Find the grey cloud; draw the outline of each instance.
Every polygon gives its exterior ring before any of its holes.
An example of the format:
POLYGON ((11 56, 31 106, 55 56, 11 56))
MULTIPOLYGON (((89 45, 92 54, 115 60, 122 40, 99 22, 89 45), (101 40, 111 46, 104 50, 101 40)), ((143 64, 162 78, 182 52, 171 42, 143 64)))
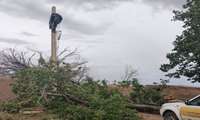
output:
POLYGON ((104 43, 103 38, 99 36, 96 36, 96 38, 94 37, 91 38, 90 36, 80 35, 79 33, 79 35, 72 33, 68 34, 64 34, 63 37, 64 40, 68 40, 72 42, 74 42, 86 44, 91 44, 89 45, 94 44, 99 44, 104 43))
MULTIPOLYGON (((43 22, 47 24, 48 24, 49 15, 50 13, 50 9, 48 5, 54 4, 62 7, 66 9, 62 11, 65 11, 70 8, 77 9, 77 8, 85 10, 100 10, 108 8, 112 8, 119 4, 120 3, 125 2, 136 1, 140 1, 138 0, 41 0, 37 1, 31 0, 0 0, 0 11, 8 14, 9 15, 15 16, 23 18, 27 18, 32 19, 43 22)), ((96 35, 104 33, 108 28, 109 26, 108 24, 96 25, 83 21, 77 19, 70 15, 66 13, 63 14, 64 20, 62 24, 63 24, 65 29, 81 33, 82 34, 92 35, 96 35)), ((165 7, 170 6, 177 6, 182 4, 185 0, 141 0, 145 3, 155 6, 161 6, 165 7)))
POLYGON ((57 4, 60 4, 65 5, 70 7, 85 8, 87 10, 99 10, 107 8, 111 8, 119 4, 119 3, 126 2, 130 2, 135 0, 46 0, 46 2, 57 4))
MULTIPOLYGON (((42 1, 38 1, 26 0, 25 1, 19 0, 14 0, 16 1, 10 0, 2 0, 4 1, 0 1, 0 8, 1 12, 8 13, 6 14, 12 15, 17 17, 26 18, 37 20, 45 23, 48 24, 49 14, 50 14, 49 12, 50 8, 46 7, 45 6, 46 3, 45 2, 41 0, 42 1)), ((69 29, 83 33, 87 33, 89 34, 91 33, 86 31, 93 31, 94 27, 89 24, 79 21, 78 21, 72 17, 66 14, 64 17, 64 22, 63 23, 65 27, 65 28, 69 29), (89 29, 93 28, 92 29, 92 30, 89 29), (89 27, 86 27, 87 26, 89 27)))
POLYGON ((22 32, 21 34, 25 36, 31 37, 38 36, 38 35, 32 33, 26 32, 22 32))
POLYGON ((100 44, 104 42, 102 41, 97 40, 93 40, 81 39, 75 39, 74 41, 79 43, 92 44, 100 44))
POLYGON ((0 10, 3 12, 8 14, 9 15, 17 16, 18 17, 29 18, 31 19, 43 21, 48 19, 48 12, 45 6, 43 6, 44 3, 40 1, 35 2, 37 1, 27 0, 4 0, 0 1, 0 10))
POLYGON ((84 9, 89 10, 99 10, 107 8, 112 8, 119 4, 119 3, 126 2, 135 2, 142 1, 144 3, 148 3, 146 4, 153 5, 155 7, 162 7, 166 8, 171 6, 179 8, 180 7, 184 4, 186 0, 46 0, 46 2, 52 3, 56 4, 67 5, 70 7, 86 8, 84 9))
POLYGON ((108 29, 110 25, 109 23, 105 23, 100 25, 93 25, 89 23, 85 22, 80 22, 79 20, 73 19, 73 20, 69 18, 65 17, 63 23, 64 23, 64 27, 72 30, 77 30, 76 32, 82 33, 88 35, 94 35, 103 34, 105 31, 106 30, 108 29))
POLYGON ((182 5, 187 1, 185 0, 143 0, 141 1, 147 4, 152 5, 154 7, 159 7, 157 8, 161 7, 163 8, 174 7, 178 8, 182 7, 182 5))
MULTIPOLYGON (((47 5, 51 5, 52 2, 56 5, 61 5, 65 8, 67 9, 71 7, 87 8, 96 9, 102 9, 109 6, 113 6, 115 4, 119 2, 126 1, 131 1, 129 0, 53 0, 41 0, 37 1, 31 0, 1 0, 0 3, 0 11, 12 16, 15 16, 19 18, 26 18, 33 19, 38 21, 45 22, 47 25, 48 23, 49 16, 50 12, 49 13, 50 9, 47 5), (93 7, 90 6, 92 5, 93 7)), ((63 22, 64 28, 84 34, 92 35, 101 34, 108 28, 108 25, 93 25, 90 23, 75 19, 74 17, 66 13, 62 16, 64 16, 64 20, 63 22)))
POLYGON ((25 44, 29 44, 29 42, 23 41, 25 40, 11 38, 2 38, 4 37, 0 38, 0 42, 4 43, 15 44, 21 45, 25 44))

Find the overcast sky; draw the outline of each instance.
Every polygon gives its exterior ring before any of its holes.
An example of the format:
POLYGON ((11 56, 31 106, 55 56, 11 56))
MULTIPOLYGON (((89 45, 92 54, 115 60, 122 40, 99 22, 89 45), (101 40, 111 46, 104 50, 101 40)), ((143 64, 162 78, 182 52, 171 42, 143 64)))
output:
MULTIPOLYGON (((145 84, 150 84, 163 78, 163 73, 159 70, 160 64, 167 62, 165 55, 173 48, 172 43, 175 39, 177 35, 181 33, 183 23, 170 21, 173 17, 172 10, 177 9, 181 9, 182 4, 184 4, 185 0, 36 0, 0 0, 0 19, 1 17, 0 43, 1 49, 12 47, 19 49, 32 49, 41 51, 50 56, 50 31, 48 28, 48 23, 51 7, 53 5, 57 6, 57 11, 65 18, 59 28, 62 32, 62 37, 59 43, 59 48, 60 50, 67 47, 71 49, 78 48, 82 57, 88 61, 88 65, 90 68, 90 74, 96 78, 101 79, 107 79, 111 81, 118 80, 122 77, 127 65, 131 66, 138 71, 138 76, 141 82, 145 84)), ((188 81, 183 83, 180 79, 175 81, 171 81, 172 84, 179 84, 188 85, 188 81)))

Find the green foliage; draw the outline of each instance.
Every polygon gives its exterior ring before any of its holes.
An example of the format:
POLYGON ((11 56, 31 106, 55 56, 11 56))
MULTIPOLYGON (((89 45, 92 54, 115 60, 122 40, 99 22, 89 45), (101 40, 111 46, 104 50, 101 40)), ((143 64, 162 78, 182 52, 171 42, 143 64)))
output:
POLYGON ((0 105, 0 112, 6 112, 11 113, 15 113, 19 112, 19 111, 21 107, 21 106, 14 101, 10 101, 6 102, 1 102, 0 105))
POLYGON ((49 83, 47 83, 49 79, 50 77, 51 79, 51 75, 49 70, 45 68, 27 68, 29 69, 20 70, 22 71, 17 72, 15 78, 17 78, 15 82, 12 86, 13 92, 17 95, 17 99, 22 102, 22 106, 26 107, 32 107, 37 106, 40 101, 41 92, 45 85, 49 83))
POLYGON ((134 80, 132 85, 133 87, 133 92, 131 94, 131 98, 134 103, 141 104, 156 105, 162 105, 164 102, 164 96, 161 91, 161 87, 159 86, 155 87, 151 87, 140 85, 138 81, 136 80, 134 80))
POLYGON ((41 63, 39 59, 39 64, 34 67, 30 67, 17 71, 16 72, 14 77, 16 81, 13 85, 13 90, 17 97, 17 101, 19 101, 21 106, 27 108, 27 107, 42 106, 54 114, 58 116, 59 119, 64 120, 137 120, 139 119, 135 110, 127 107, 129 102, 128 102, 127 98, 122 95, 119 91, 115 90, 110 90, 106 82, 95 81, 91 78, 84 75, 85 69, 82 63, 78 62, 70 63, 64 63, 59 61, 56 65, 45 61, 41 63), (82 78, 79 77, 82 76, 82 78))
POLYGON ((118 82, 118 86, 119 85, 123 87, 127 87, 131 85, 132 83, 132 81, 130 80, 126 80, 118 82))
POLYGON ((161 65, 161 70, 168 73, 166 76, 170 77, 179 78, 183 76, 187 77, 191 82, 200 82, 200 1, 198 0, 187 0, 187 3, 183 6, 184 10, 178 11, 174 11, 175 17, 174 15, 174 20, 182 21, 184 23, 183 27, 184 29, 181 35, 177 36, 176 40, 174 42, 174 48, 171 53, 167 54, 167 57, 170 63, 161 65))
POLYGON ((74 103, 70 104, 65 102, 64 103, 62 99, 57 99, 57 98, 52 101, 51 100, 52 104, 49 106, 51 110, 52 109, 53 109, 54 113, 58 114, 60 118, 64 119, 75 120, 137 120, 139 119, 137 115, 136 116, 136 111, 127 107, 128 106, 128 102, 126 98, 119 93, 118 91, 114 90, 109 90, 107 86, 107 85, 92 81, 88 81, 88 82, 82 84, 81 86, 85 91, 81 93, 84 94, 88 102, 88 106, 80 106, 74 103))

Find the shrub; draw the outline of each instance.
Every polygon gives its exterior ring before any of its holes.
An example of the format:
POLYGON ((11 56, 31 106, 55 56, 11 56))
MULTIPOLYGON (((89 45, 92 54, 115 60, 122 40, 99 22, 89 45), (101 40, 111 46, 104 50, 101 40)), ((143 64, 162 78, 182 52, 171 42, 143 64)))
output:
POLYGON ((88 106, 82 106, 74 104, 75 103, 71 104, 65 102, 64 103, 62 99, 54 99, 50 105, 50 109, 53 109, 53 112, 59 115, 60 119, 61 118, 72 120, 137 120, 139 119, 135 110, 128 108, 128 100, 117 91, 115 90, 108 90, 108 87, 105 85, 103 85, 98 82, 90 81, 90 82, 81 85, 83 89, 87 89, 88 90, 84 91, 88 93, 83 93, 88 102, 88 106))
POLYGON ((14 101, 7 101, 9 102, 4 102, 0 103, 0 111, 2 112, 15 113, 19 112, 19 111, 21 107, 21 106, 14 101))
POLYGON ((154 86, 156 87, 146 87, 142 85, 141 86, 137 80, 134 80, 132 85, 133 87, 133 91, 130 96, 131 96, 131 100, 135 103, 140 104, 158 105, 162 105, 164 102, 164 95, 162 94, 162 90, 159 85, 158 87, 154 86))

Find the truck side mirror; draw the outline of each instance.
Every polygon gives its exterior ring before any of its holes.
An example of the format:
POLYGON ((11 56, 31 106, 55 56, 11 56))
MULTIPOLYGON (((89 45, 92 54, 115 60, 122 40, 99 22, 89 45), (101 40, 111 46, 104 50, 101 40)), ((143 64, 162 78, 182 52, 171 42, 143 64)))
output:
POLYGON ((189 102, 189 100, 186 100, 185 103, 186 105, 190 105, 189 102))

